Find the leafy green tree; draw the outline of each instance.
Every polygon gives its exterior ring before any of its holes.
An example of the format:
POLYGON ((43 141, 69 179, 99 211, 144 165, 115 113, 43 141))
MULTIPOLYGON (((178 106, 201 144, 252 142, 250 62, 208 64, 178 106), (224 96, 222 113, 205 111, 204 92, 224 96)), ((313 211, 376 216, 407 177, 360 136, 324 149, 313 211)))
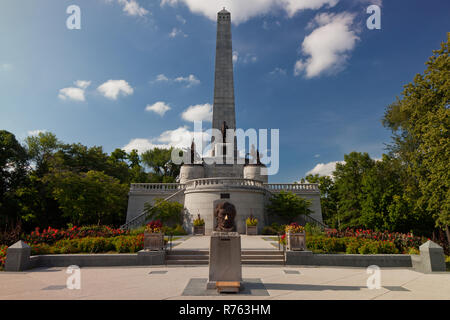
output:
POLYGON ((26 137, 25 141, 27 146, 27 151, 30 158, 34 163, 36 167, 36 174, 41 177, 49 170, 48 163, 53 154, 61 145, 61 143, 53 133, 49 132, 41 132, 36 135, 26 137))
POLYGON ((15 196, 15 190, 22 186, 26 179, 28 160, 28 156, 24 147, 18 142, 13 134, 4 130, 0 130, 0 225, 6 225, 16 223, 18 219, 17 212, 17 200, 15 196))
POLYGON ((141 160, 139 156, 137 149, 133 149, 127 156, 129 163, 130 182, 133 183, 145 183, 150 182, 149 176, 145 171, 145 170, 141 165, 141 160))
POLYGON ((328 176, 320 176, 317 174, 313 175, 309 174, 305 179, 302 179, 302 182, 306 181, 310 183, 318 183, 321 197, 321 205, 323 220, 328 226, 337 227, 337 206, 338 200, 336 187, 334 182, 332 178, 328 176))
POLYGON ((312 211, 308 208, 312 203, 308 200, 304 199, 291 192, 282 191, 277 194, 275 194, 270 198, 269 203, 266 207, 270 215, 279 217, 288 223, 292 222, 301 215, 309 215, 312 211))
POLYGON ((448 240, 450 241, 450 191, 449 187, 450 179, 449 161, 450 157, 450 102, 450 59, 449 55, 450 33, 448 33, 446 42, 442 43, 440 49, 433 51, 433 55, 426 63, 427 67, 424 74, 417 74, 412 83, 405 85, 400 99, 387 107, 382 123, 393 131, 393 143, 391 147, 391 152, 399 157, 406 166, 407 173, 415 180, 408 187, 409 198, 413 200, 415 209, 425 211, 434 219, 437 226, 446 230, 448 240))
POLYGON ((350 154, 344 156, 344 163, 337 163, 336 168, 333 174, 335 180, 335 184, 337 192, 338 202, 338 217, 341 228, 352 228, 362 226, 361 216, 362 212, 362 206, 361 204, 363 199, 362 188, 362 181, 363 177, 368 171, 374 167, 375 161, 366 153, 351 152, 350 154))
POLYGON ((54 170, 45 178, 52 188, 52 194, 62 212, 64 217, 68 218, 70 223, 79 225, 96 224, 112 224, 117 225, 123 222, 125 216, 128 188, 127 184, 121 184, 119 180, 109 176, 102 172, 96 171, 91 171, 79 173, 68 171, 62 171, 54 170))
POLYGON ((376 162, 374 167, 363 176, 361 191, 363 199, 361 203, 362 208, 361 213, 361 224, 371 229, 382 231, 412 232, 417 234, 427 234, 433 227, 433 220, 428 216, 422 212, 414 209, 414 202, 407 198, 405 187, 409 178, 407 174, 404 166, 398 158, 392 157, 384 154, 382 160, 376 162))
POLYGON ((151 178, 152 182, 159 182, 170 183, 175 182, 180 172, 180 166, 173 163, 171 159, 171 155, 173 148, 167 149, 157 148, 144 152, 141 156, 142 162, 152 170, 152 174, 151 178))
POLYGON ((157 198, 159 199, 155 199, 155 203, 153 206, 149 203, 144 203, 144 211, 147 215, 147 219, 160 220, 164 224, 173 226, 177 224, 182 224, 183 220, 183 216, 182 216, 184 205, 175 201, 167 201, 161 198, 157 198))

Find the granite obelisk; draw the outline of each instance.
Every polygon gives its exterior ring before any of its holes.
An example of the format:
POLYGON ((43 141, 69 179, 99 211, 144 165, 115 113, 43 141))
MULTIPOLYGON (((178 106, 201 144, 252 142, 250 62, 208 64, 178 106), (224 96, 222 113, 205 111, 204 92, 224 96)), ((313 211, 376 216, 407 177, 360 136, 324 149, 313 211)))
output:
MULTIPOLYGON (((233 68, 232 33, 231 32, 231 16, 229 12, 224 9, 218 12, 217 21, 217 34, 215 66, 215 77, 214 92, 213 113, 212 128, 220 131, 226 123, 227 129, 236 129, 235 106, 233 68)), ((237 152, 236 139, 234 139, 234 158, 236 159, 237 152)), ((215 149, 213 137, 212 143, 213 157, 215 149)))

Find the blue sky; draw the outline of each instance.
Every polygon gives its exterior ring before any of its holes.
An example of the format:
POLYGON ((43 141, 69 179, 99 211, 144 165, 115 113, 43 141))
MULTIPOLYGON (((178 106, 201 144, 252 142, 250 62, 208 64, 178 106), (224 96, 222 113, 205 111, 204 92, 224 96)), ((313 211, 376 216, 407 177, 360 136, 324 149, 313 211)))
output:
POLYGON ((101 145, 107 153, 117 148, 148 147, 159 145, 176 145, 193 130, 192 119, 208 119, 213 96, 214 63, 216 30, 215 13, 225 5, 232 15, 233 49, 235 53, 235 86, 237 126, 241 128, 280 128, 280 169, 277 175, 270 177, 270 182, 291 182, 304 176, 309 170, 324 173, 351 151, 368 152, 373 158, 380 158, 385 144, 390 142, 390 132, 382 126, 380 121, 385 109, 402 92, 402 86, 425 69, 424 63, 446 38, 446 32, 450 31, 450 1, 397 0, 393 1, 367 0, 251 0, 245 1, 223 0, 75 0, 67 1, 45 0, 3 0, 0 9, 0 128, 12 132, 21 140, 38 130, 54 132, 65 143, 79 142, 88 146, 101 145), (372 4, 381 5, 381 30, 369 30, 366 26, 366 8, 372 4), (81 30, 68 30, 66 8, 77 4, 81 9, 81 30))

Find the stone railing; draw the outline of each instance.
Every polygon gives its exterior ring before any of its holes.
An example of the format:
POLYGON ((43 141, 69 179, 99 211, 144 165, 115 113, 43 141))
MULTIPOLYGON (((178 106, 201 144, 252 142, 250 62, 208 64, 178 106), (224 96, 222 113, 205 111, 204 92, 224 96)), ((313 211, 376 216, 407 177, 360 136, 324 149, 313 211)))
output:
POLYGON ((131 192, 137 192, 154 191, 158 191, 163 192, 168 191, 172 192, 178 190, 184 189, 185 185, 184 184, 176 183, 133 183, 135 184, 131 184, 130 189, 131 192))
POLYGON ((236 178, 205 178, 201 179, 197 179, 191 180, 186 182, 186 189, 199 188, 205 187, 224 186, 222 185, 237 187, 257 187, 264 188, 263 182, 255 180, 250 179, 236 178))
POLYGON ((303 192, 319 192, 319 189, 318 184, 301 183, 299 184, 265 184, 266 189, 272 192, 285 191, 290 191, 294 192, 298 191, 303 192))

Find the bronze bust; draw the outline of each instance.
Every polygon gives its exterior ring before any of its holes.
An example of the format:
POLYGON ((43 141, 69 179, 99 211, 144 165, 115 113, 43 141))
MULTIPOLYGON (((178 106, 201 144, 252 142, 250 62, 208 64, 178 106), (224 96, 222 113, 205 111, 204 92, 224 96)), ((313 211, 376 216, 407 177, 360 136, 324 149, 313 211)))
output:
POLYGON ((214 216, 216 220, 217 224, 216 231, 231 232, 235 230, 235 225, 234 221, 236 214, 236 209, 234 205, 228 202, 224 201, 219 203, 215 207, 214 212, 214 216))

